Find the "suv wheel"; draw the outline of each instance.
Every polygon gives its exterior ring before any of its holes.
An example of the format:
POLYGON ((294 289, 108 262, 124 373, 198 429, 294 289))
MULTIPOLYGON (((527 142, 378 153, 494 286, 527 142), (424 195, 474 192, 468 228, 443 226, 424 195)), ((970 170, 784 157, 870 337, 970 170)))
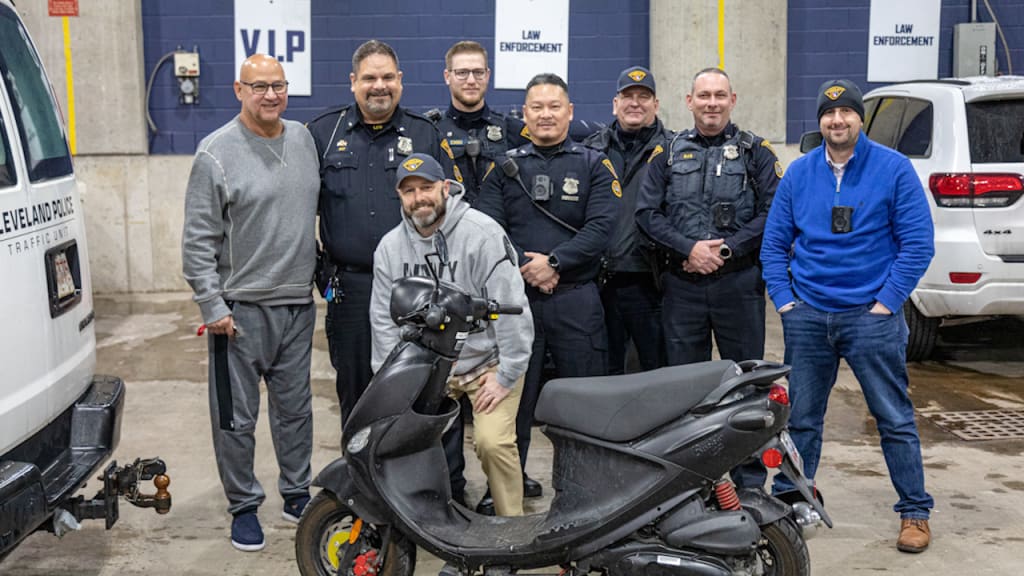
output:
POLYGON ((923 316, 912 302, 908 301, 903 307, 906 321, 909 329, 909 334, 906 352, 906 358, 908 362, 915 362, 928 359, 931 355, 937 339, 937 331, 940 322, 940 318, 931 318, 923 316))

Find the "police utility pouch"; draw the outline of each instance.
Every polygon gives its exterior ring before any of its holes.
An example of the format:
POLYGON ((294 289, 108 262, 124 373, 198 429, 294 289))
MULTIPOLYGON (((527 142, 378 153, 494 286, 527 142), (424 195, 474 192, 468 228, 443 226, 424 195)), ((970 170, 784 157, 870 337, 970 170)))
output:
POLYGON ((852 231, 852 214, 855 207, 849 206, 832 206, 831 233, 840 234, 848 233, 852 231))

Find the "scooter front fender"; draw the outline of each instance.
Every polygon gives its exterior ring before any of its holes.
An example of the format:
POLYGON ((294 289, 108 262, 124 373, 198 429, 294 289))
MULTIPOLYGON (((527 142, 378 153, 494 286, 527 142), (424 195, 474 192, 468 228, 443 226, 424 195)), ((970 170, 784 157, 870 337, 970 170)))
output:
POLYGON ((359 491, 352 477, 350 466, 343 456, 335 460, 322 469, 313 480, 312 484, 330 492, 355 512, 366 522, 379 525, 389 523, 388 516, 381 508, 359 491))

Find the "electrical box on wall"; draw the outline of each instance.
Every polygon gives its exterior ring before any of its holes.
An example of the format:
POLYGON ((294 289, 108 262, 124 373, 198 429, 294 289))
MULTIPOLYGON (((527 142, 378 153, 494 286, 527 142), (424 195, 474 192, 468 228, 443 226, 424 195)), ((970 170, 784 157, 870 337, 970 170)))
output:
POLYGON ((994 76, 996 72, 995 40, 996 30, 994 23, 985 23, 975 22, 957 24, 954 29, 953 72, 956 77, 983 76, 994 76))
POLYGON ((195 50, 191 52, 182 51, 174 53, 174 71, 179 83, 179 101, 184 104, 198 104, 199 89, 198 78, 200 74, 199 69, 199 53, 195 50))

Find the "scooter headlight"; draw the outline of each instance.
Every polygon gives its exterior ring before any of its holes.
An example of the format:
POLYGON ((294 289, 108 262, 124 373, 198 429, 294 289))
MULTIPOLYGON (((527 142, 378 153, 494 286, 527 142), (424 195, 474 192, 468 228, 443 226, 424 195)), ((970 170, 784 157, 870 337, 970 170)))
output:
POLYGON ((371 431, 371 427, 367 426, 354 434, 347 444, 347 451, 350 453, 357 453, 364 449, 367 446, 371 431))

